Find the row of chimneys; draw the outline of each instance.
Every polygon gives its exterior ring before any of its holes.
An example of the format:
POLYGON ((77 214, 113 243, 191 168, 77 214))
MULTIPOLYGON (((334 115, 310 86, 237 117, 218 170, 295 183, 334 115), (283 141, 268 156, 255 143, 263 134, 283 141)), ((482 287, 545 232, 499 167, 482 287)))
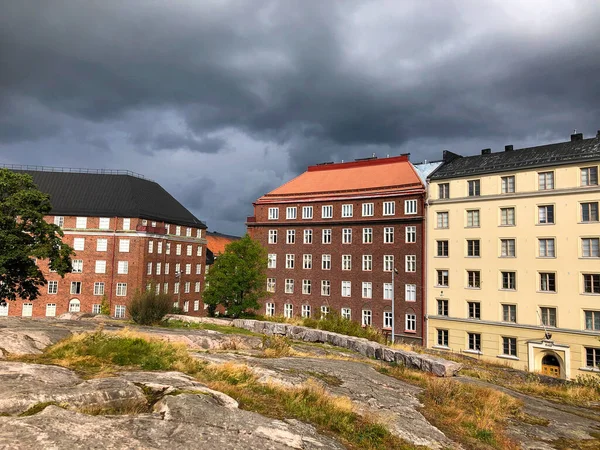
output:
MULTIPOLYGON (((570 138, 571 142, 582 140, 583 140, 583 133, 578 133, 574 132, 576 133, 571 134, 570 138)), ((491 154, 491 148, 481 149, 481 155, 486 155, 491 154)), ((512 151, 514 150, 513 145, 506 145, 504 150, 506 151, 504 152, 512 151)), ((600 138, 600 130, 598 130, 597 135, 598 138, 600 138)))

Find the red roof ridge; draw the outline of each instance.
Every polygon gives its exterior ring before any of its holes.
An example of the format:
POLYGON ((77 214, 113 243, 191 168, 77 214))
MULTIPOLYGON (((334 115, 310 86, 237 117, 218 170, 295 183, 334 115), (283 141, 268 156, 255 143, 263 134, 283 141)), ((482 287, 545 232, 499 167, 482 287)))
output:
POLYGON ((360 167, 376 165, 388 164, 405 161, 409 161, 409 154, 402 154, 397 156, 384 158, 371 158, 346 162, 320 164, 309 166, 307 170, 309 172, 331 170, 344 169, 352 167, 360 167))

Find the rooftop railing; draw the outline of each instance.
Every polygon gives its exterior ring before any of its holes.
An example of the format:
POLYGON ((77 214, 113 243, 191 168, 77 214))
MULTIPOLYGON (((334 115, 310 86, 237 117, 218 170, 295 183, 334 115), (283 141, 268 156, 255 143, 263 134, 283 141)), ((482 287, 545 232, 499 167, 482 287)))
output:
POLYGON ((148 178, 140 174, 128 170, 110 169, 97 169, 79 168, 59 167, 16 164, 0 164, 0 167, 14 170, 33 171, 51 172, 70 173, 97 174, 120 175, 127 175, 146 180, 153 181, 148 178))

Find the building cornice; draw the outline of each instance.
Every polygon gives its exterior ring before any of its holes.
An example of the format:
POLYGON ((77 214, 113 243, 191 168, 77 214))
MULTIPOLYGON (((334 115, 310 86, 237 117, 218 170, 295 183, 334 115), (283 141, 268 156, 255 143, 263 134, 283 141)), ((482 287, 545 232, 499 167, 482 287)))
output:
POLYGON ((301 221, 279 222, 272 221, 258 222, 246 222, 246 227, 299 227, 310 228, 310 226, 340 226, 363 225, 381 225, 397 223, 423 222, 425 216, 419 215, 413 215, 415 216, 391 218, 357 219, 342 221, 337 220, 333 221, 301 221))

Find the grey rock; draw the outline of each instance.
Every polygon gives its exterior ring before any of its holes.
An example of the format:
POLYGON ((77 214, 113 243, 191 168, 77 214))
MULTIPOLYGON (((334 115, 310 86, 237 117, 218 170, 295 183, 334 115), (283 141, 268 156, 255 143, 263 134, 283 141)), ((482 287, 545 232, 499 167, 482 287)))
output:
POLYGON ((272 323, 272 326, 271 326, 267 328, 271 331, 268 334, 280 335, 285 336, 287 332, 287 329, 288 325, 284 323, 272 323))
POLYGON ((71 335, 70 331, 64 328, 54 327, 49 326, 45 327, 31 327, 27 324, 22 328, 18 327, 10 328, 0 328, 0 347, 3 354, 13 354, 17 355, 28 354, 41 354, 44 349, 71 335))

